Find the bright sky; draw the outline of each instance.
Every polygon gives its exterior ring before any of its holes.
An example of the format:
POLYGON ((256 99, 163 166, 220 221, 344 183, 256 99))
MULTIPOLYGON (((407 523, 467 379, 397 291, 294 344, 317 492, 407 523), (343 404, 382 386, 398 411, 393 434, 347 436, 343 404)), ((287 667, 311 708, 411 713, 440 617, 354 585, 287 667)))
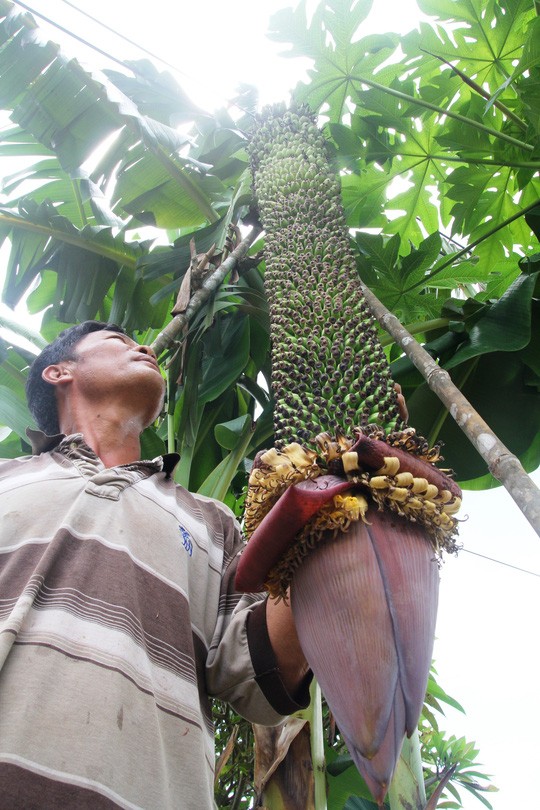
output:
MULTIPOLYGON (((466 708, 466 717, 450 710, 442 728, 477 742, 486 771, 492 773, 500 792, 489 797, 495 810, 533 807, 540 748, 537 731, 540 721, 537 686, 540 681, 540 661, 537 622, 540 611, 540 578, 487 560, 468 552, 485 555, 540 575, 540 541, 503 488, 488 492, 467 494, 463 511, 468 518, 460 533, 465 549, 457 559, 448 559, 441 571, 441 594, 435 657, 440 685, 466 708)), ((257 85, 263 104, 286 99, 305 68, 298 61, 277 57, 283 47, 265 38, 271 13, 287 5, 287 0, 200 0, 188 3, 183 0, 156 0, 139 8, 130 0, 72 0, 75 5, 179 68, 176 78, 194 99, 211 110, 224 104, 240 82, 257 85)), ((145 55, 74 11, 65 0, 26 0, 28 5, 119 58, 138 58, 145 55)), ((369 31, 407 30, 419 16, 414 0, 376 0, 369 31)), ((52 31, 51 38, 63 41, 65 50, 97 68, 105 65, 102 57, 52 31)), ((482 804, 464 794, 465 810, 480 810, 482 804)), ((535 480, 540 486, 540 472, 535 473, 535 480)))

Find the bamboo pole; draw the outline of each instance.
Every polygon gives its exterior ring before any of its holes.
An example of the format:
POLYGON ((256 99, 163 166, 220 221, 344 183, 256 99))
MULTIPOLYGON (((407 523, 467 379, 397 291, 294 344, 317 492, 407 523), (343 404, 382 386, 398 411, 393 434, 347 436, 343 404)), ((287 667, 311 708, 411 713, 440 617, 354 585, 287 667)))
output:
POLYGON ((192 295, 185 311, 176 315, 158 335, 150 345, 158 357, 163 351, 172 346, 180 335, 186 331, 192 317, 217 290, 227 276, 246 255, 253 242, 261 231, 254 227, 251 232, 245 237, 231 253, 203 283, 201 287, 192 295))
POLYGON ((451 380, 449 373, 438 365, 433 359, 402 325, 395 315, 391 313, 365 285, 361 284, 364 295, 373 313, 381 325, 393 338, 413 363, 430 387, 448 409, 452 417, 467 436, 486 463, 491 474, 503 484, 515 502, 540 537, 540 491, 525 471, 518 459, 500 440, 451 380))

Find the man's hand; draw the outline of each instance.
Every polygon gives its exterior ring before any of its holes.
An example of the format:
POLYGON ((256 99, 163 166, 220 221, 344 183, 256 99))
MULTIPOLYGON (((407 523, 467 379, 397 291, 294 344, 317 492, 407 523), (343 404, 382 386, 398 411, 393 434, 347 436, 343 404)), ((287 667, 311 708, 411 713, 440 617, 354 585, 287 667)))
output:
POLYGON ((309 670, 309 666, 303 653, 296 631, 289 600, 279 600, 267 599, 267 623, 268 631, 273 650, 276 657, 282 680, 291 697, 295 696, 309 670))

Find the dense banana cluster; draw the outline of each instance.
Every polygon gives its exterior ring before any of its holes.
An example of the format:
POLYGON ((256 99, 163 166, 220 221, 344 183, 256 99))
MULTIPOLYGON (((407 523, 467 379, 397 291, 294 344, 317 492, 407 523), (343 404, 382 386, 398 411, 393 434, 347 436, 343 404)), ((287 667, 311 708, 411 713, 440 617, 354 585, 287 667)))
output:
MULTIPOLYGON (((295 542, 268 574, 264 585, 272 597, 284 597, 296 571, 304 559, 328 532, 334 533, 346 531, 352 522, 360 520, 369 525, 373 509, 392 511, 426 529, 435 552, 440 555, 443 550, 454 554, 458 549, 455 538, 458 521, 454 516, 461 507, 461 497, 457 492, 431 483, 424 477, 401 468, 400 460, 390 452, 379 469, 369 472, 363 468, 353 447, 360 430, 355 428, 355 437, 350 438, 338 433, 336 439, 325 432, 315 436, 316 452, 293 443, 278 450, 272 448, 257 455, 250 475, 248 494, 244 515, 244 530, 248 539, 288 487, 308 479, 314 479, 329 472, 348 478, 351 484, 351 490, 335 496, 303 527, 295 542)), ((404 448, 416 458, 432 466, 431 456, 438 458, 438 447, 429 449, 422 437, 418 437, 412 428, 386 438, 398 448, 404 448)), ((375 427, 367 430, 373 437, 383 438, 383 432, 375 427)))
POLYGON ((248 538, 287 487, 301 480, 326 473, 347 477, 363 491, 324 509, 307 527, 297 549, 303 557, 305 544, 329 529, 346 529, 352 520, 365 519, 365 495, 378 510, 388 509, 428 528, 435 550, 455 551, 456 513, 461 499, 447 490, 444 481, 437 487, 430 478, 431 469, 440 458, 438 447, 430 448, 425 439, 404 424, 384 351, 377 337, 375 320, 361 292, 340 195, 340 185, 327 156, 327 146, 311 112, 301 106, 290 109, 275 107, 265 112, 255 127, 249 146, 254 186, 261 222, 266 232, 265 283, 270 309, 272 348, 272 386, 275 402, 275 448, 258 458, 251 473, 245 511, 245 530, 248 538), (389 456, 407 453, 407 459, 388 458, 388 467, 352 453, 360 436, 387 441, 394 449, 389 456), (417 474, 410 473, 406 462, 413 457, 428 465, 417 474))
POLYGON ((339 183, 329 164, 325 139, 318 130, 312 114, 303 108, 287 110, 274 108, 263 115, 252 137, 250 148, 254 186, 261 221, 266 233, 266 261, 265 282, 270 308, 273 359, 272 386, 275 399, 275 440, 278 447, 298 440, 309 443, 322 430, 350 433, 353 427, 377 423, 389 432, 402 425, 397 400, 384 351, 377 337, 375 321, 361 293, 340 196, 339 183))
POLYGON ((413 733, 422 709, 432 654, 438 590, 437 555, 443 548, 452 552, 462 490, 437 466, 440 452, 404 423, 383 348, 377 338, 375 321, 362 295, 341 202, 339 183, 329 163, 324 140, 308 110, 271 109, 258 123, 250 147, 254 185, 266 243, 265 282, 271 317, 275 447, 257 455, 251 472, 243 519, 248 543, 238 563, 236 585, 243 591, 267 590, 271 596, 289 598, 300 643, 353 758, 379 806, 383 805, 404 737, 413 733))
POLYGON ((355 428, 355 438, 340 436, 335 438, 326 433, 319 434, 315 439, 326 467, 339 475, 345 474, 351 482, 362 486, 380 510, 387 509, 424 526, 429 533, 435 550, 455 553, 458 549, 455 538, 459 521, 454 517, 461 507, 461 492, 454 482, 443 474, 436 476, 437 484, 430 479, 435 470, 439 473, 444 472, 435 467, 435 462, 441 459, 439 445, 430 448, 426 440, 411 427, 387 435, 377 426, 371 426, 365 431, 372 439, 385 440, 389 455, 383 457, 384 462, 379 469, 366 471, 355 447, 355 439, 364 432, 355 428), (403 467, 403 459, 394 454, 400 450, 405 451, 409 457, 405 459, 414 465, 413 459, 421 460, 423 466, 416 465, 416 474, 403 467))
POLYGON ((288 487, 301 481, 318 477, 322 472, 317 462, 317 454, 313 451, 307 449, 294 442, 279 451, 275 448, 259 453, 255 459, 250 474, 248 491, 244 511, 244 532, 247 538, 251 537, 256 528, 288 487))
POLYGON ((452 538, 456 528, 456 521, 453 515, 461 508, 461 498, 454 497, 448 489, 440 490, 424 478, 415 477, 409 472, 397 473, 393 475, 380 475, 370 477, 369 484, 371 496, 380 509, 387 508, 413 521, 425 525, 435 539, 438 549, 443 547, 452 552, 458 550, 452 538))

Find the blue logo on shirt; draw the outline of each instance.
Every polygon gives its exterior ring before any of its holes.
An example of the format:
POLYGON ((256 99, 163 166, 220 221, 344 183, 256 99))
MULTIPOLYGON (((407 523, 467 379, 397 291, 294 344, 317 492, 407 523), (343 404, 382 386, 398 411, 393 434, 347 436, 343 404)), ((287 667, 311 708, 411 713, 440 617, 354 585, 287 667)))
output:
POLYGON ((192 539, 188 531, 181 525, 179 525, 179 530, 182 541, 182 545, 190 557, 191 557, 193 553, 193 544, 192 539))

